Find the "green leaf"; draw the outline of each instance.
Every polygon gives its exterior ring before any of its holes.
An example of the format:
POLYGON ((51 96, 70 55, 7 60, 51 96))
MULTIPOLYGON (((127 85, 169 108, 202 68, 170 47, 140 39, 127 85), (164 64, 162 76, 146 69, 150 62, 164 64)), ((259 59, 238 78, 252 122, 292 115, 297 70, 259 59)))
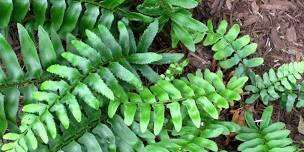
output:
POLYGON ((91 64, 89 60, 87 59, 72 53, 69 52, 65 52, 61 54, 61 56, 74 66, 78 68, 85 74, 89 71, 90 64, 91 64))
POLYGON ((257 129, 258 129, 253 118, 253 114, 249 112, 245 112, 244 116, 247 124, 250 128, 257 129))
POLYGON ((238 24, 234 24, 224 37, 225 37, 225 40, 226 38, 229 42, 233 42, 237 37, 240 32, 240 26, 238 24))
POLYGON ((255 51, 256 53, 257 45, 256 43, 252 43, 246 46, 242 49, 237 51, 236 53, 238 54, 240 58, 244 58, 254 53, 255 51))
POLYGON ((42 117, 42 120, 45 122, 46 126, 47 129, 52 138, 55 139, 57 135, 57 130, 55 122, 53 117, 49 111, 46 111, 42 117))
POLYGON ((100 63, 100 54, 93 48, 87 44, 81 41, 77 40, 72 40, 71 43, 76 49, 77 53, 78 53, 82 56, 89 59, 92 63, 96 64, 100 63))
POLYGON ((144 152, 157 152, 155 151, 160 152, 170 152, 168 150, 164 148, 157 145, 148 145, 147 147, 146 145, 144 152))
POLYGON ((123 80, 134 86, 136 88, 140 90, 143 88, 141 80, 138 79, 140 78, 138 78, 132 73, 124 67, 117 62, 114 62, 109 65, 109 66, 111 70, 115 75, 116 76, 122 80, 123 80))
POLYGON ((171 114, 173 124, 176 131, 179 132, 181 130, 182 126, 182 118, 181 114, 180 105, 178 102, 173 102, 169 104, 168 103, 167 107, 170 111, 170 116, 171 114))
MULTIPOLYGON (((194 31, 197 32, 204 33, 202 32, 207 32, 208 29, 206 25, 202 23, 197 20, 194 19, 186 14, 182 12, 176 12, 171 15, 171 18, 175 24, 184 29, 183 27, 189 28, 189 29, 194 31)), ((177 33, 178 35, 183 33, 177 33)), ((173 31, 177 32, 176 30, 173 31)))
POLYGON ((100 34, 104 36, 102 36, 100 37, 103 43, 107 45, 107 46, 112 52, 113 57, 121 57, 122 53, 122 49, 118 42, 117 42, 112 34, 107 27, 103 26, 105 25, 99 24, 98 27, 100 34))
POLYGON ((90 74, 85 80, 85 81, 88 85, 89 86, 95 91, 103 95, 109 99, 112 100, 114 100, 114 94, 110 88, 108 88, 108 87, 105 83, 100 77, 98 74, 94 73, 92 74, 90 74))
POLYGON ((83 136, 78 139, 78 142, 84 146, 87 151, 102 152, 102 151, 101 147, 100 147, 98 142, 93 134, 86 132, 83 136))
POLYGON ((244 76, 246 77, 241 77, 237 79, 233 80, 233 79, 230 80, 227 85, 227 88, 237 92, 238 91, 243 87, 248 80, 248 77, 244 76))
POLYGON ((172 99, 181 99, 182 97, 182 96, 179 90, 174 87, 174 85, 169 82, 165 80, 160 80, 157 82, 157 86, 158 86, 168 93, 171 98, 172 96, 172 99))
POLYGON ((273 109, 273 107, 271 106, 269 106, 263 111, 262 118, 261 117, 262 121, 260 125, 260 128, 263 129, 269 126, 270 123, 271 125, 271 117, 273 109))
POLYGON ((122 4, 125 0, 104 0, 102 4, 105 5, 103 6, 109 9, 113 9, 117 7, 122 4))
POLYGON ((182 102, 182 104, 186 106, 188 113, 192 121, 197 128, 199 128, 201 124, 200 112, 199 111, 196 105, 195 100, 191 99, 188 99, 182 102))
POLYGON ((42 122, 38 121, 33 124, 33 128, 37 133, 44 143, 47 144, 49 140, 48 137, 47 132, 45 128, 45 127, 42 122))
POLYGON ((156 62, 162 59, 162 56, 156 53, 148 52, 150 53, 135 53, 131 55, 128 57, 128 61, 135 64, 149 64, 153 62, 156 62))
POLYGON ((56 104, 51 108, 51 112, 55 112, 60 122, 63 126, 66 130, 67 128, 68 130, 70 123, 67 112, 63 104, 58 103, 56 104))
POLYGON ((240 57, 236 55, 232 57, 231 58, 224 61, 222 61, 220 62, 220 66, 225 69, 227 69, 231 68, 239 63, 241 59, 240 58, 240 57))
POLYGON ((5 37, 1 34, 0 35, 0 48, 1 54, 0 52, 1 62, 4 64, 6 68, 7 75, 8 75, 10 80, 16 81, 22 78, 23 74, 23 72, 18 62, 18 61, 17 57, 10 45, 7 41, 5 37))
POLYGON ((8 133, 4 135, 3 138, 4 139, 9 140, 13 140, 11 141, 17 140, 20 136, 20 134, 14 133, 8 133))
POLYGON ((174 33, 178 33, 179 34, 178 38, 191 52, 195 52, 196 48, 195 47, 194 41, 191 35, 185 28, 181 27, 178 23, 172 22, 172 26, 171 28, 173 29, 174 33))
POLYGON ((20 42, 21 52, 23 57, 23 61, 26 67, 27 71, 28 73, 29 71, 30 76, 36 76, 40 75, 41 71, 42 71, 40 62, 37 51, 35 45, 33 41, 26 30, 22 25, 18 23, 17 25, 19 37, 20 42))
POLYGON ((25 139, 26 137, 26 140, 31 147, 33 149, 37 149, 38 145, 38 142, 32 130, 30 129, 29 129, 26 134, 25 139))
POLYGON ((119 21, 118 24, 118 29, 120 34, 119 35, 119 44, 120 44, 122 48, 122 52, 124 55, 128 55, 130 47, 129 44, 130 46, 129 34, 125 24, 123 23, 125 22, 119 21))
POLYGON ((155 104, 153 108, 154 110, 154 134, 157 135, 160 133, 164 124, 165 118, 165 108, 163 104, 161 103, 157 104, 155 104))
POLYGON ((198 103, 208 114, 209 115, 213 118, 216 119, 218 119, 219 115, 219 114, 216 108, 215 107, 206 97, 202 96, 203 97, 199 97, 196 101, 197 101, 197 105, 198 103))
POLYGON ((145 132, 147 129, 148 125, 150 121, 150 119, 151 109, 150 104, 146 103, 142 103, 139 105, 139 109, 140 123, 140 128, 141 132, 145 132))
POLYGON ((77 95, 88 105, 92 108, 96 110, 99 109, 99 108, 101 104, 99 100, 97 99, 88 87, 87 85, 80 82, 78 84, 73 91, 73 94, 77 95))
POLYGON ((250 59, 247 59, 249 60, 245 59, 243 61, 244 65, 250 68, 256 67, 262 65, 264 61, 264 59, 262 58, 254 58, 250 59))
POLYGON ((61 77, 61 78, 65 78, 71 82, 72 83, 73 83, 77 82, 80 78, 81 74, 80 73, 77 69, 61 65, 56 64, 51 66, 46 70, 49 72, 57 75, 61 77))
POLYGON ((120 102, 116 100, 112 100, 114 101, 110 101, 108 107, 108 115, 110 118, 114 118, 113 117, 115 114, 120 104, 120 102))
POLYGON ((75 119, 79 122, 81 121, 81 112, 80 107, 77 101, 75 96, 69 93, 68 93, 62 98, 62 102, 67 104, 69 107, 70 112, 71 112, 75 119))
POLYGON ((39 53, 43 67, 46 68, 55 63, 56 61, 56 53, 54 49, 53 45, 48 34, 42 27, 43 26, 39 26, 38 28, 39 46, 39 53))
POLYGON ((137 52, 139 53, 143 53, 148 51, 148 49, 152 43, 152 42, 154 39, 158 31, 158 27, 159 25, 158 20, 156 20, 150 24, 141 36, 138 43, 137 52))
POLYGON ((162 56, 163 57, 159 60, 152 63, 154 64, 158 64, 159 65, 166 64, 170 64, 175 63, 181 60, 184 56, 184 54, 182 53, 161 53, 163 54, 158 54, 162 56))
POLYGON ((125 103, 124 106, 124 122, 129 126, 133 123, 135 114, 136 113, 137 105, 136 103, 125 103))
MULTIPOLYGON (((222 20, 219 24, 217 29, 216 32, 217 33, 223 36, 227 31, 228 24, 227 20, 222 20)), ((211 29, 210 27, 209 31, 210 29, 213 30, 213 28, 211 29)))
POLYGON ((188 9, 191 9, 197 6, 198 4, 199 3, 195 0, 178 0, 180 1, 172 0, 168 0, 168 3, 171 5, 173 5, 181 7, 188 9))
POLYGON ((47 105, 42 103, 39 103, 35 104, 29 104, 25 105, 22 109, 22 111, 30 113, 37 113, 42 114, 45 110, 47 107, 47 105))

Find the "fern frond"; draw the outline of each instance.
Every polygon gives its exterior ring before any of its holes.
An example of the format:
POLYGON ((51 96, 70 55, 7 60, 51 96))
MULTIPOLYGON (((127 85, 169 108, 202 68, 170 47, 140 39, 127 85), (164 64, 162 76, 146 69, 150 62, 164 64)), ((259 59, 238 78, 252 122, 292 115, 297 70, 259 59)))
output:
POLYGON ((272 106, 268 106, 264 111, 262 115, 261 122, 259 126, 256 125, 253 117, 252 113, 246 112, 245 115, 245 119, 247 123, 248 127, 243 127, 240 131, 236 138, 237 139, 243 142, 243 143, 238 146, 238 151, 246 152, 259 151, 265 151, 274 152, 283 151, 290 152, 294 152, 298 149, 291 143, 293 143, 292 139, 288 138, 290 131, 286 129, 284 129, 285 125, 284 123, 280 122, 273 123, 272 124, 271 119, 273 108, 272 106))
MULTIPOLYGON (((302 75, 304 72, 304 63, 302 60, 301 62, 297 62, 286 64, 281 65, 276 71, 274 69, 270 69, 268 72, 264 73, 262 77, 256 74, 254 80, 252 80, 252 84, 245 87, 246 90, 252 92, 252 94, 246 101, 246 103, 252 103, 259 98, 260 98, 262 102, 266 105, 267 105, 269 101, 271 101, 279 99, 286 95, 287 95, 288 98, 292 98, 297 95, 294 94, 296 93, 292 93, 296 86, 298 80, 302 79, 302 75)), ((288 102, 288 103, 283 104, 283 107, 287 108, 289 112, 292 109, 293 105, 292 99, 287 99, 291 101, 284 100, 288 102)))
POLYGON ((182 1, 176 1, 168 0, 170 1, 156 0, 145 0, 142 4, 137 6, 137 10, 141 13, 150 16, 159 16, 161 21, 160 27, 163 27, 169 20, 172 21, 171 26, 171 31, 172 47, 175 48, 180 40, 190 51, 195 52, 195 44, 198 43, 208 30, 207 26, 199 21, 193 18, 191 14, 187 9, 195 8, 198 4, 198 2, 194 0, 182 1))
POLYGON ((189 126, 184 127, 178 132, 173 132, 171 133, 165 130, 160 135, 161 138, 159 142, 153 143, 148 144, 145 148, 145 152, 166 152, 187 151, 199 151, 203 152, 212 151, 217 152, 219 149, 216 142, 210 139, 217 137, 221 135, 229 135, 230 133, 239 131, 240 127, 238 125, 231 122, 218 121, 214 121, 210 120, 200 128, 197 128, 189 126))
POLYGON ((202 41, 204 46, 212 46, 212 49, 215 53, 213 57, 216 60, 220 61, 220 66, 224 69, 229 69, 236 65, 239 65, 235 72, 235 76, 240 76, 244 74, 249 69, 260 65, 264 62, 262 58, 255 58, 247 59, 248 56, 256 52, 257 47, 257 43, 250 43, 250 36, 246 35, 238 38, 240 31, 240 27, 238 24, 234 24, 227 33, 228 22, 225 20, 221 21, 215 32, 211 20, 209 20, 207 24, 208 28, 208 31, 203 41, 202 41))
POLYGON ((201 121, 200 113, 204 112, 212 118, 217 119, 219 115, 218 109, 229 108, 229 103, 235 100, 240 100, 240 90, 248 79, 247 77, 242 77, 238 79, 233 78, 229 81, 227 86, 224 85, 222 78, 215 73, 210 72, 208 69, 203 73, 199 72, 195 75, 190 73, 186 78, 176 79, 172 81, 164 80, 160 80, 154 85, 149 88, 145 88, 141 91, 128 94, 128 100, 120 101, 110 101, 108 108, 108 114, 110 118, 114 116, 120 106, 124 116, 124 120, 127 125, 131 125, 135 120, 134 119, 137 112, 138 112, 141 131, 145 132, 150 122, 154 121, 154 133, 157 134, 161 131, 165 122, 165 112, 167 108, 172 120, 174 127, 178 132, 181 128, 183 119, 181 109, 186 108, 189 116, 196 127, 200 127, 201 121), (152 116, 155 120, 150 120, 152 116))
MULTIPOLYGON (((10 45, 4 37, 0 33, 0 50, 1 52, 0 57, 3 64, 0 68, 0 91, 3 96, 4 94, 3 101, 4 101, 0 109, 1 120, 0 134, 3 134, 7 126, 8 121, 12 126, 16 126, 16 119, 18 115, 19 99, 20 95, 24 97, 24 103, 28 104, 33 102, 32 96, 32 92, 37 91, 37 88, 34 83, 38 83, 46 79, 47 75, 46 68, 50 65, 56 63, 58 60, 58 55, 60 50, 56 50, 52 43, 58 37, 57 33, 54 33, 50 36, 40 25, 38 28, 38 50, 37 50, 33 39, 29 35, 27 31, 21 24, 17 24, 18 32, 19 36, 20 44, 21 55, 25 69, 23 69, 23 65, 19 62, 16 54, 10 45)), ((56 44, 62 47, 62 42, 56 44)))
MULTIPOLYGON (((94 3, 86 2, 71 0, 49 0, 51 1, 43 0, 4 0, 6 1, 1 1, 0 5, 4 7, 1 10, 0 28, 7 28, 10 22, 22 22, 29 13, 30 10, 33 10, 33 14, 34 18, 27 22, 33 27, 37 29, 39 25, 46 25, 51 27, 55 30, 59 32, 62 36, 66 36, 69 33, 79 28, 80 32, 84 34, 85 29, 93 29, 96 24, 106 22, 105 18, 114 18, 113 10, 124 2, 124 0, 105 0, 100 3, 98 2, 94 3), (49 13, 50 19, 48 16, 49 13)), ((111 20, 106 20, 111 22, 111 20)))

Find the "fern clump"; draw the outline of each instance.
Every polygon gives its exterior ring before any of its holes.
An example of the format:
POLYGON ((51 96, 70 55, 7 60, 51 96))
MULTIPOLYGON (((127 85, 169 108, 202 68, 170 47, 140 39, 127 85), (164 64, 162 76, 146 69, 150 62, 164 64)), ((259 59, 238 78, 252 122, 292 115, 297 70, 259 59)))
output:
MULTIPOLYGON (((156 30, 158 26, 157 20, 151 24, 138 42, 138 47, 134 46, 130 46, 128 42, 132 44, 136 44, 134 39, 129 39, 130 33, 123 22, 118 22, 118 28, 120 32, 119 42, 116 41, 114 37, 111 33, 104 25, 100 25, 98 33, 106 37, 99 37, 92 32, 87 30, 87 35, 92 46, 78 40, 73 40, 71 43, 75 49, 73 52, 64 52, 60 55, 70 64, 54 64, 48 67, 47 71, 57 76, 59 80, 48 80, 42 83, 39 91, 32 93, 33 100, 38 102, 25 105, 22 109, 24 113, 21 122, 20 131, 18 138, 8 139, 14 141, 7 144, 13 147, 23 146, 25 150, 28 149, 27 145, 20 145, 20 141, 36 141, 38 136, 44 143, 49 143, 49 136, 54 139, 57 135, 57 129, 55 120, 59 120, 60 124, 67 130, 70 126, 70 119, 74 119, 80 123, 84 114, 82 106, 87 106, 93 109, 98 110, 107 100, 114 101, 124 101, 128 99, 127 93, 116 78, 127 83, 136 90, 143 90, 143 85, 132 65, 137 66, 139 70, 143 65, 151 73, 152 69, 147 64, 159 62, 157 64, 175 62, 180 59, 183 55, 175 54, 164 54, 160 55, 155 53, 148 53, 148 48, 152 41, 151 37, 146 37, 156 30), (170 61, 162 61, 163 56, 170 61), (103 44, 111 44, 108 48, 103 44), (72 113, 69 116, 68 112, 72 113)), ((37 142, 28 146, 34 149, 38 148, 37 142)))
MULTIPOLYGON (((271 101, 279 99, 282 103, 282 107, 286 108, 289 112, 294 107, 294 103, 297 96, 296 92, 297 88, 297 80, 302 79, 302 75, 304 72, 304 63, 302 60, 301 62, 297 62, 286 64, 281 65, 277 70, 271 69, 267 72, 262 75, 264 76, 255 75, 254 79, 252 80, 252 84, 245 87, 246 90, 251 92, 253 94, 248 98, 246 99, 246 103, 252 103, 259 98, 260 98, 262 102, 266 105, 271 101)), ((301 101, 298 106, 300 107, 301 101)))
POLYGON ((280 122, 272 123, 271 118, 273 107, 269 105, 264 111, 262 116, 260 125, 258 127, 255 123, 252 113, 246 112, 245 115, 245 119, 248 126, 249 127, 243 127, 240 131, 236 138, 237 139, 243 142, 243 143, 238 146, 238 151, 247 152, 263 151, 274 152, 294 152, 298 149, 295 146, 291 145, 294 142, 287 136, 290 134, 290 130, 284 129, 285 125, 284 123, 280 122))

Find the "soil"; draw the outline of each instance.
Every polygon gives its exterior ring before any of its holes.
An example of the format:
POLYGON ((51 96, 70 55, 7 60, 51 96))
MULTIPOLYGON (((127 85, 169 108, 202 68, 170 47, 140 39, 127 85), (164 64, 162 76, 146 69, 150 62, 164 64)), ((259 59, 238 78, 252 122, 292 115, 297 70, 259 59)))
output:
MULTIPOLYGON (((206 0, 199 5, 199 7, 193 10, 194 17, 206 23, 208 19, 211 19, 216 26, 220 20, 226 19, 231 25, 237 23, 241 25, 241 35, 248 34, 252 37, 252 41, 258 44, 258 48, 255 56, 260 56, 264 58, 265 62, 261 67, 255 69, 258 74, 261 74, 284 63, 301 60, 303 59, 304 25, 304 0, 206 0)), ((304 117, 304 109, 300 110, 296 109, 289 113, 279 107, 278 102, 273 102, 274 109, 273 118, 273 122, 280 121, 286 123, 286 128, 292 131, 290 136, 299 147, 303 147, 300 142, 304 139, 304 135, 299 133, 297 128, 298 128, 300 116, 304 117)), ((265 106, 257 101, 254 105, 240 106, 244 103, 241 102, 234 106, 234 107, 223 112, 222 118, 229 120, 234 119, 235 113, 237 110, 240 118, 244 110, 250 110, 259 118, 265 106)), ((192 66, 198 67, 199 68, 206 67, 206 60, 203 62, 199 60, 206 59, 206 55, 199 52, 190 58, 192 66)), ((221 145, 226 149, 231 151, 235 151, 237 143, 230 137, 221 145)), ((214 63, 209 66, 214 68, 214 63)))

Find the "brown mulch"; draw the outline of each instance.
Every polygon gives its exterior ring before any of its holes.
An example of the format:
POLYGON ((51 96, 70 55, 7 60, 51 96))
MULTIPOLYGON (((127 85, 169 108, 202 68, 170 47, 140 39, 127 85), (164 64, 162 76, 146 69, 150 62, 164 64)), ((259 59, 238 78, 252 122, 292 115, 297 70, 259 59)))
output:
MULTIPOLYGON (((206 23, 208 19, 212 19, 213 23, 217 23, 225 18, 232 26, 235 22, 241 25, 241 35, 248 34, 252 37, 252 41, 258 43, 257 56, 263 57, 265 61, 263 66, 256 68, 256 73, 261 74, 284 63, 303 60, 304 40, 304 0, 206 0, 201 3, 199 7, 194 10, 193 9, 194 17, 206 23)), ((297 128, 299 123, 300 116, 304 117, 304 110, 295 109, 288 114, 285 110, 281 109, 278 103, 273 103, 274 107, 273 121, 280 121, 285 122, 288 129, 291 130, 291 136, 295 143, 303 147, 300 143, 301 140, 304 140, 304 136, 298 132, 297 128)), ((193 66, 200 68, 204 67, 204 62, 198 61, 207 57, 197 52, 195 58, 191 57, 191 62, 193 66)), ((256 115, 261 115, 262 110, 266 107, 260 103, 257 103, 249 107, 254 111, 256 115)), ((229 150, 234 151, 236 147, 235 145, 226 144, 225 148, 229 150)), ((243 109, 239 105, 235 105, 233 109, 243 109)), ((230 142, 233 144, 235 141, 230 142)))

